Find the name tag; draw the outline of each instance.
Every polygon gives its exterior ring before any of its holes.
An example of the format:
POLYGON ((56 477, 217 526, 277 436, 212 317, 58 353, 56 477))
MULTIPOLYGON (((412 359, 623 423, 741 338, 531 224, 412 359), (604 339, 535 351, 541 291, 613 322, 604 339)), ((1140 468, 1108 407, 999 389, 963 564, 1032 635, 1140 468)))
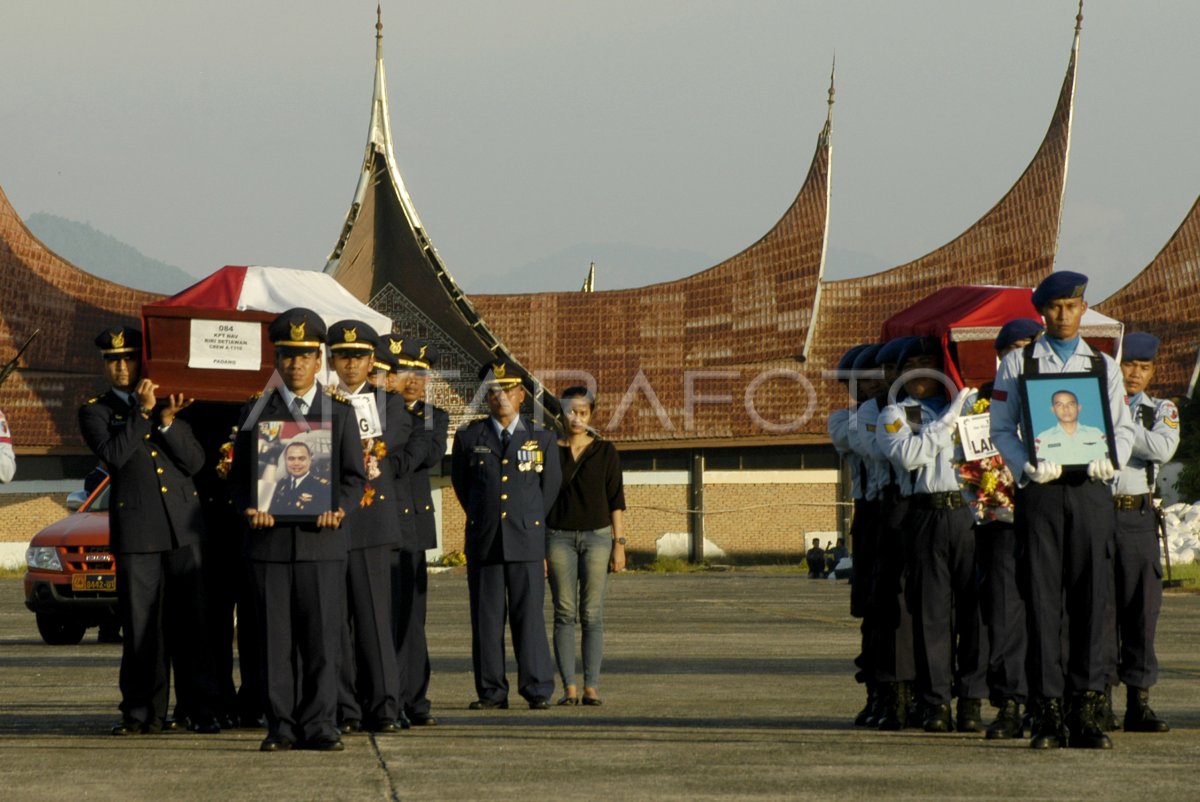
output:
POLYGON ((382 429, 374 394, 357 394, 348 397, 354 409, 358 433, 361 439, 373 438, 382 436, 382 429))
POLYGON ((473 447, 473 453, 478 454, 488 454, 493 452, 488 446, 477 445, 473 447))

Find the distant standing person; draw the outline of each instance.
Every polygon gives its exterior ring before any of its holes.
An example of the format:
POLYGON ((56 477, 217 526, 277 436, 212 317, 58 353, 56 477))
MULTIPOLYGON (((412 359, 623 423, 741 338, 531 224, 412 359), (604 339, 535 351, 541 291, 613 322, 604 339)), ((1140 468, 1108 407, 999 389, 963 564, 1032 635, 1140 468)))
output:
POLYGON ((0 410, 0 483, 6 483, 12 480, 15 473, 15 457, 13 449, 11 432, 4 413, 0 410))
POLYGON ((806 552, 806 559, 808 567, 808 574, 809 578, 821 578, 825 572, 825 551, 821 548, 819 538, 813 538, 812 543, 812 547, 806 552))
POLYGON ((608 573, 624 571, 626 561, 625 546, 623 478, 617 451, 611 442, 597 438, 590 424, 595 410, 594 396, 584 387, 571 387, 563 393, 563 407, 568 425, 568 435, 557 442, 563 473, 563 485, 548 517, 547 548, 549 579, 554 605, 554 652, 565 692, 558 705, 579 704, 575 670, 575 619, 582 623, 582 650, 584 666, 583 705, 602 705, 598 688, 603 649, 603 609, 608 573))

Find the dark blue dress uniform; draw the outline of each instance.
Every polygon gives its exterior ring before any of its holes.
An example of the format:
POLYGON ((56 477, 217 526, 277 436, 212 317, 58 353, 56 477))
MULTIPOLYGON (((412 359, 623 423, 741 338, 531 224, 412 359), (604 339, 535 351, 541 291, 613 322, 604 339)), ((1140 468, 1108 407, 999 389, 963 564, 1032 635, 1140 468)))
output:
MULTIPOLYGON (((1158 469, 1174 456, 1180 437, 1178 411, 1174 403, 1138 392, 1127 400, 1134 423, 1134 439, 1131 457, 1114 478, 1114 498, 1117 519, 1115 565, 1115 613, 1119 643, 1116 676, 1128 688, 1124 727, 1125 731, 1166 732, 1170 727, 1149 708, 1149 689, 1157 682, 1158 664, 1154 644, 1162 600, 1162 569, 1157 516, 1153 495, 1158 469)), ((1160 341, 1152 335, 1138 331, 1125 336, 1122 351, 1122 363, 1136 361, 1154 363, 1160 341)))
MULTIPOLYGON (((446 451, 449 423, 449 413, 418 398, 405 407, 412 420, 413 433, 403 455, 397 459, 397 484, 407 506, 402 510, 409 524, 401 529, 401 543, 395 554, 393 585, 393 610, 401 699, 406 717, 419 725, 433 722, 428 694, 431 671, 426 632, 428 578, 426 551, 437 547, 437 525, 430 478, 432 472, 440 467, 446 451)), ((383 338, 394 351, 398 370, 430 371, 439 354, 434 345, 417 338, 383 338)))
MULTIPOLYGON (((376 453, 372 463, 379 472, 377 476, 368 475, 361 505, 349 511, 342 525, 348 536, 347 571, 347 622, 342 631, 340 652, 338 720, 343 731, 353 731, 360 722, 367 730, 394 731, 401 712, 391 613, 392 582, 391 555, 400 539, 394 488, 394 470, 386 455, 404 449, 412 428, 400 397, 364 383, 355 393, 374 396, 383 431, 382 437, 362 440, 361 453, 382 448, 384 455, 376 453)), ((380 339, 372 327, 359 320, 347 320, 334 323, 329 330, 328 344, 332 354, 374 354, 380 339)))
MULTIPOLYGON (((562 482, 555 436, 550 431, 535 429, 531 421, 518 416, 509 438, 503 438, 493 417, 475 421, 456 431, 452 452, 452 484, 467 517, 465 536, 472 629, 472 654, 478 700, 473 707, 507 706, 508 683, 504 669, 504 626, 506 609, 518 665, 518 691, 533 706, 547 704, 555 683, 543 613, 544 599, 545 522, 562 482)), ((501 362, 484 365, 480 376, 492 386, 512 387, 521 382, 513 365, 501 362)))
MULTIPOLYGON (((1022 571, 1027 580, 1027 614, 1029 625, 1029 690, 1038 726, 1030 745, 1036 747, 1067 746, 1106 747, 1112 745, 1094 723, 1109 673, 1107 642, 1111 636, 1106 613, 1111 603, 1115 522, 1111 488, 1103 482, 1078 473, 1066 473, 1038 484, 1024 467, 1030 460, 1019 430, 1023 412, 1019 376, 1089 371, 1102 376, 1116 443, 1117 462, 1127 464, 1133 440, 1133 430, 1118 364, 1106 355, 1096 353, 1079 335, 1072 341, 1056 341, 1047 336, 1003 358, 995 381, 991 409, 991 438, 1016 478, 1015 526, 1023 553, 1022 571), (1070 711, 1064 711, 1064 696, 1073 694, 1070 711)), ((1088 279, 1080 274, 1065 271, 1052 274, 1034 291, 1034 305, 1041 310, 1054 300, 1082 297, 1088 279)))
MULTIPOLYGON (((86 402, 78 411, 80 430, 87 445, 105 465, 111 478, 110 531, 112 550, 117 556, 117 594, 124 635, 120 674, 121 706, 126 731, 159 729, 166 717, 169 698, 169 664, 174 656, 177 668, 177 695, 195 720, 211 719, 210 700, 198 670, 203 663, 195 633, 200 632, 200 548, 203 532, 201 507, 192 476, 203 467, 205 453, 186 422, 176 418, 165 430, 138 406, 137 396, 113 389, 86 402)), ((103 331, 95 340, 105 359, 140 359, 141 335, 137 330, 120 327, 103 331)))
MULTIPOLYGON (((253 579, 262 645, 260 652, 270 741, 286 746, 295 743, 325 744, 337 741, 338 658, 345 619, 347 532, 342 529, 320 529, 314 524, 277 523, 275 527, 248 531, 246 545, 253 579)), ((339 481, 333 492, 333 506, 349 512, 360 504, 365 480, 361 447, 351 406, 340 396, 334 397, 318 382, 301 417, 309 422, 333 421, 335 439, 332 445, 333 474, 339 481)), ((238 510, 257 508, 252 456, 257 448, 252 431, 257 420, 295 420, 288 391, 283 387, 274 387, 245 405, 241 411, 229 482, 238 510)), ((313 311, 295 308, 280 315, 268 330, 277 349, 287 348, 297 352, 318 350, 325 340, 325 326, 313 311)))

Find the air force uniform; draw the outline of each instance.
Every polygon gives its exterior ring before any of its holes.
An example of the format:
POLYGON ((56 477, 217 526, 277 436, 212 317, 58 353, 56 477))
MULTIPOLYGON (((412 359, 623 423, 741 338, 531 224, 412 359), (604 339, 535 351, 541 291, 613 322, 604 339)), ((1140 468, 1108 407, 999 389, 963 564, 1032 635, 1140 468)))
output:
MULTIPOLYGON (((532 705, 545 706, 554 689, 554 677, 543 613, 544 599, 545 521, 561 486, 561 472, 555 436, 519 416, 504 430, 492 416, 470 423, 456 432, 452 452, 452 484, 467 517, 465 536, 473 642, 472 653, 479 707, 507 706, 508 686, 504 668, 504 626, 506 609, 518 665, 518 691, 532 705)), ((503 361, 484 365, 480 377, 498 392, 521 383, 516 367, 503 361)))

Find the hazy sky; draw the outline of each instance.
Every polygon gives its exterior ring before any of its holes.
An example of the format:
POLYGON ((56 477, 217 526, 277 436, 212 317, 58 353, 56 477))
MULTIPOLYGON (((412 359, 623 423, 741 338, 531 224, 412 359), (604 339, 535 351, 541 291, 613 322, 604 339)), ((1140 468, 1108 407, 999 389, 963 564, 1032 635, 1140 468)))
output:
MULTIPOLYGON (((689 271, 640 269, 646 283, 706 268, 752 244, 775 223, 802 184, 825 114, 830 60, 837 51, 829 278, 905 263, 951 240, 997 202, 1025 168, 1046 131, 1068 60, 1077 1, 847 0, 528 0, 384 2, 384 42, 397 160, 428 231, 451 271, 468 291, 494 285, 496 276, 585 242, 697 252, 699 261, 689 271)), ((5 0, 0 25, 0 184, 23 217, 40 210, 89 223, 148 254, 202 276, 227 263, 322 267, 351 199, 366 137, 374 56, 375 0, 104 0, 5 0)), ((1073 133, 1058 266, 1092 274, 1094 301, 1115 290, 1156 255, 1200 193, 1195 81, 1200 74, 1200 4, 1192 0, 1090 0, 1085 5, 1073 133)), ((578 287, 588 266, 566 263, 550 288, 578 287)))

